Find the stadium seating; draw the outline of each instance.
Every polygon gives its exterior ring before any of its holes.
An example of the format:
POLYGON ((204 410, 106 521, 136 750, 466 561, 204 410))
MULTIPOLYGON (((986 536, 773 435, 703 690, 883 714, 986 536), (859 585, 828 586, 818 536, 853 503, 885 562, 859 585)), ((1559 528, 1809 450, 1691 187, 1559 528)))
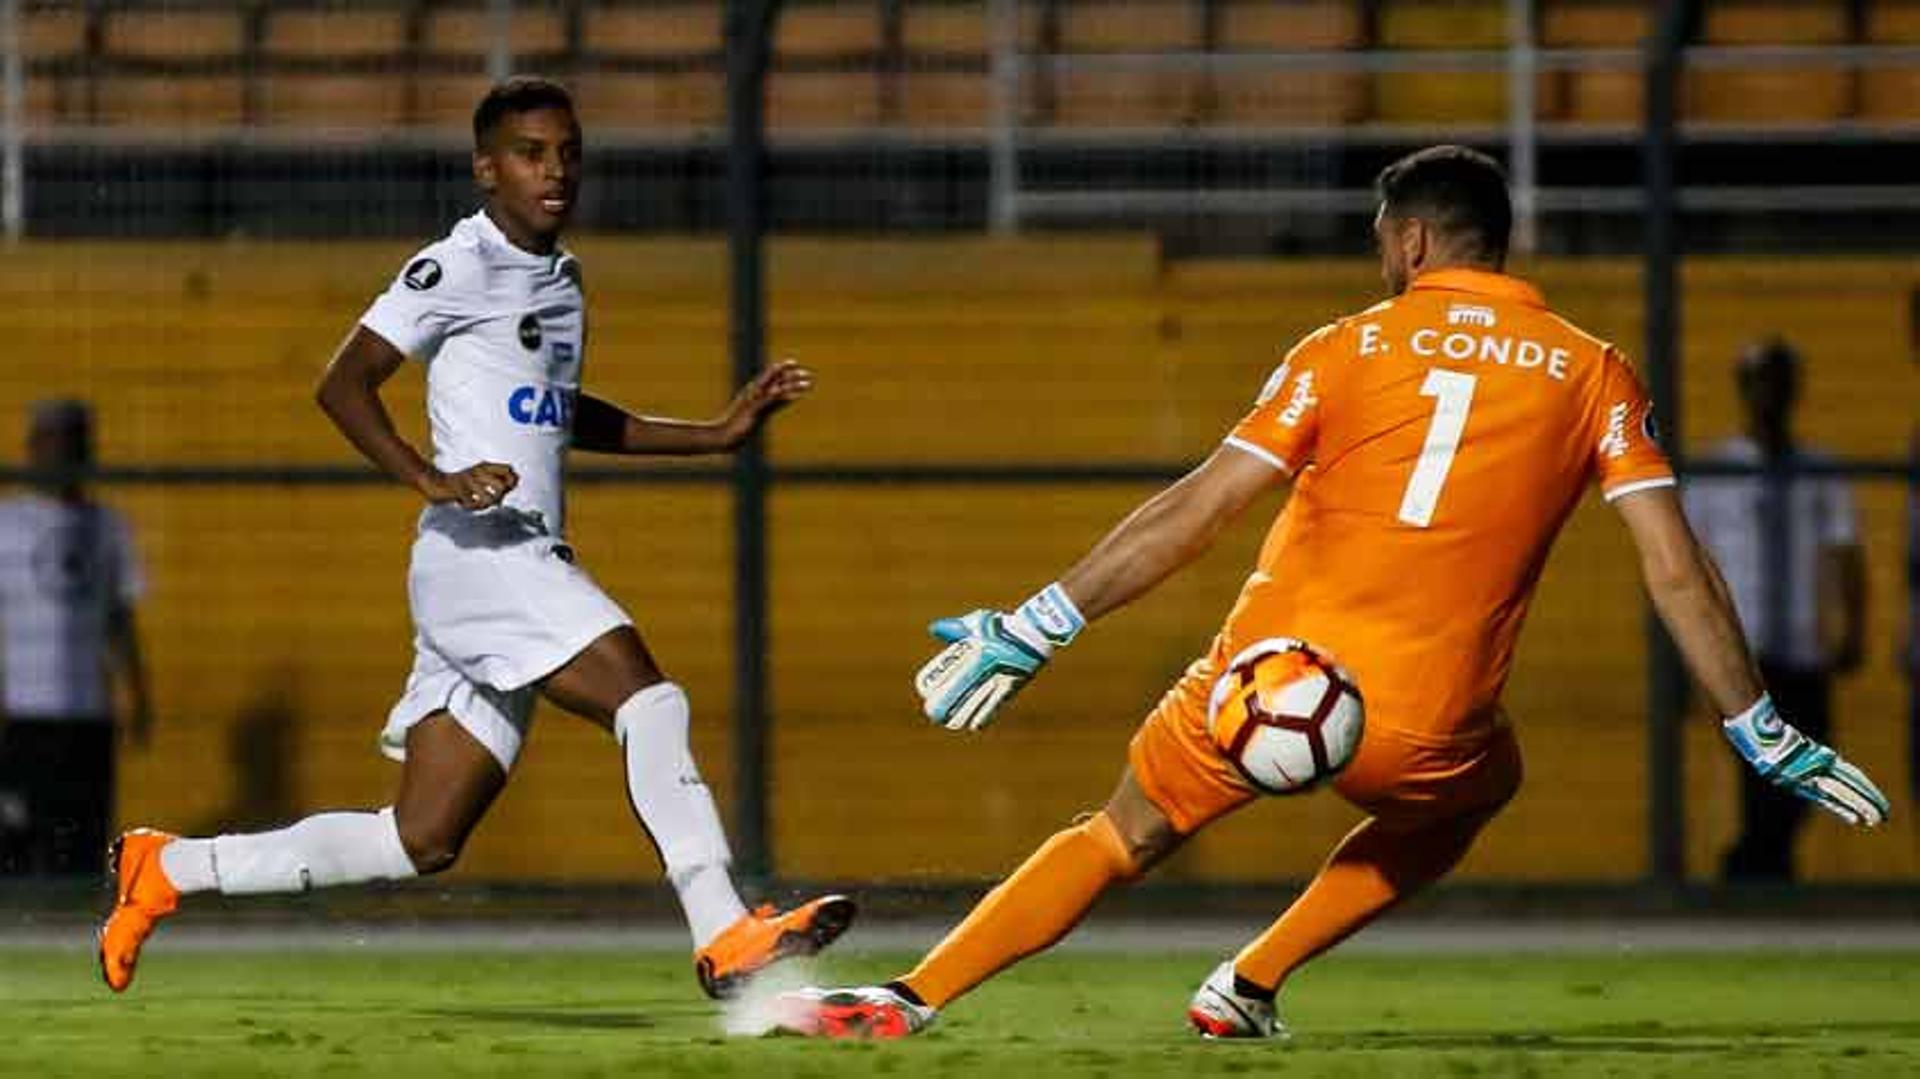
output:
POLYGON ((776 133, 805 129, 871 128, 880 122, 879 74, 881 47, 880 4, 860 2, 829 5, 787 5, 780 18, 774 40, 774 64, 767 81, 767 113, 769 125, 776 133))
POLYGON ((691 132, 716 129, 724 120, 724 83, 721 64, 722 33, 719 4, 679 3, 637 6, 596 5, 584 8, 579 72, 573 79, 585 120, 599 131, 691 132))
MULTIPOLYGON (((412 122, 432 128, 462 130, 469 124, 474 104, 492 81, 487 72, 492 30, 490 13, 476 8, 428 9, 424 20, 420 52, 420 72, 416 80, 412 122)), ((518 7, 511 14, 508 39, 515 50, 509 59, 510 70, 537 70, 563 76, 567 44, 565 24, 559 10, 518 7)))
MULTIPOLYGON (((428 8, 423 25, 422 50, 431 57, 486 58, 491 48, 493 37, 493 16, 483 8, 428 8)), ((542 68, 567 51, 568 45, 564 15, 559 9, 516 6, 509 16, 508 37, 514 52, 516 66, 523 66, 523 60, 529 59, 542 68)))
MULTIPOLYGON (((950 129, 981 130, 988 125, 992 99, 988 71, 994 31, 989 24, 988 6, 983 3, 908 3, 902 10, 902 64, 895 78, 897 108, 892 118, 901 126, 939 131, 950 129)), ((1021 6, 1017 39, 1022 50, 1032 52, 1042 48, 1044 12, 1038 3, 1021 6)), ((1020 117, 1029 122, 1037 119, 1035 85, 1030 81, 1020 117)))
MULTIPOLYGON (((1265 71, 1237 72, 1214 72, 1210 82, 1210 122, 1227 127, 1273 127, 1350 124, 1363 120, 1369 112, 1370 82, 1365 74, 1325 72, 1280 73, 1265 71)), ((1333 52, 1363 45, 1362 17, 1357 5, 1336 0, 1286 5, 1241 1, 1221 6, 1217 48, 1224 52, 1333 52)))
MULTIPOLYGON (((1414 72, 1379 74, 1374 81, 1375 121, 1395 125, 1496 124, 1506 117, 1505 74, 1497 72, 1414 72)), ((1380 0, 1378 42, 1382 48, 1407 51, 1433 49, 1499 49, 1508 43, 1505 0, 1461 0, 1452 3, 1429 0, 1380 0)))
POLYGON ((258 85, 256 121, 272 126, 323 129, 375 129, 403 123, 407 120, 410 85, 405 64, 408 53, 407 15, 398 9, 377 10, 295 9, 271 11, 264 24, 261 48, 263 62, 258 85), (334 64, 350 64, 361 69, 350 74, 328 69, 334 64))
MULTIPOLYGON (((1649 6, 1628 0, 1566 0, 1544 6, 1539 26, 1540 43, 1549 48, 1637 49, 1653 30, 1653 13, 1649 6)), ((1624 68, 1560 72, 1553 80, 1557 87, 1553 95, 1560 109, 1548 118, 1583 125, 1638 125, 1644 113, 1643 74, 1638 63, 1624 68)))
POLYGON ((127 10, 103 12, 101 27, 101 59, 113 66, 114 75, 96 81, 93 120, 101 124, 165 130, 238 124, 243 118, 244 82, 238 65, 244 49, 244 26, 241 14, 232 10, 127 10), (178 65, 163 71, 159 65, 178 65))
MULTIPOLYGON (((24 56, 67 66, 82 57, 86 50, 87 15, 83 12, 72 10, 29 10, 20 14, 20 33, 24 56)), ((84 120, 85 80, 72 73, 35 74, 30 71, 26 86, 25 117, 30 126, 84 120)))
MULTIPOLYGON (((21 22, 31 64, 26 101, 29 122, 190 131, 255 122, 282 129, 361 129, 403 124, 457 131, 489 57, 492 16, 474 0, 402 0, 346 5, 83 4, 69 1, 27 6, 21 22)), ((988 0, 794 1, 783 10, 769 89, 769 118, 776 132, 885 128, 980 131, 987 126, 991 99, 988 0), (882 32, 890 17, 900 20, 897 44, 882 32)), ((1024 123, 1073 129, 1274 128, 1351 126, 1488 127, 1506 120, 1505 72, 1305 72, 1189 69, 1149 65, 1134 69, 1028 74, 1020 107, 1024 123)), ((1328 51, 1376 47, 1396 53, 1502 48, 1508 35, 1506 0, 1028 0, 1020 5, 1022 48, 1030 54, 1328 51)), ((686 135, 715 128, 722 121, 721 6, 692 0, 571 0, 515 5, 511 33, 517 64, 575 79, 584 98, 615 119, 602 129, 686 135)), ((1920 69, 1908 63, 1849 69, 1803 64, 1689 71, 1683 103, 1688 120, 1725 125, 1819 124, 1848 119, 1895 124, 1920 121, 1920 69)), ((1920 36, 1920 6, 1912 0, 1726 0, 1705 6, 1701 40, 1711 45, 1913 44, 1920 36)), ((1536 95, 1536 112, 1546 124, 1626 125, 1641 117, 1641 77, 1637 68, 1544 73, 1536 95)), ((1539 0, 1539 39, 1547 47, 1631 48, 1646 36, 1656 6, 1633 0, 1539 0)))
MULTIPOLYGON (((1860 117, 1868 121, 1912 124, 1920 121, 1920 68, 1909 65, 1868 67, 1860 73, 1860 117)), ((1865 39, 1870 44, 1911 47, 1920 44, 1920 3, 1913 0, 1877 0, 1867 5, 1865 39)))
MULTIPOLYGON (((1823 123, 1849 116, 1853 108, 1854 74, 1847 69, 1809 65, 1741 70, 1689 70, 1685 80, 1685 115, 1690 120, 1728 124, 1823 123)), ((1844 0, 1798 0, 1790 5, 1766 0, 1729 0, 1707 5, 1702 36, 1708 45, 1838 45, 1850 41, 1848 5, 1844 0)))
MULTIPOLYGON (((1198 120, 1203 73, 1195 69, 1154 68, 1067 72, 1047 81, 1035 80, 1040 92, 1051 96, 1050 120, 1058 125, 1076 127, 1162 127, 1188 125, 1198 120)), ((1202 7, 1184 0, 1078 0, 1060 5, 1059 48, 1064 54, 1143 53, 1199 50, 1203 41, 1202 7)))

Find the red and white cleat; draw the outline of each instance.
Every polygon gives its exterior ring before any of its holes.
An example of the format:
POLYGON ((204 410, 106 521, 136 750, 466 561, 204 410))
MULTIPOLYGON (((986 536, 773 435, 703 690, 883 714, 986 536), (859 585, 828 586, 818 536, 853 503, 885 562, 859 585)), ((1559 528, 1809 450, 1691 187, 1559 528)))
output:
POLYGON ((1209 1039, 1285 1038, 1289 1035, 1272 1002, 1236 993, 1233 961, 1229 960, 1219 965, 1200 986, 1189 1005, 1187 1016, 1190 1025, 1202 1036, 1209 1039))
POLYGON ((894 1040, 921 1032, 933 1022, 937 1013, 933 1008, 911 1002, 890 989, 881 986, 833 989, 808 988, 780 995, 775 1002, 776 1029, 805 1036, 841 1040, 894 1040))

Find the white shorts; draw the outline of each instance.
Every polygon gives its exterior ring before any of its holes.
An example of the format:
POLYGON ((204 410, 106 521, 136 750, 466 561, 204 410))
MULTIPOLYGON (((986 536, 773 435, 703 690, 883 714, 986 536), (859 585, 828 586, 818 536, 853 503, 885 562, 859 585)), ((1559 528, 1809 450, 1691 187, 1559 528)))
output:
POLYGON ((527 734, 536 693, 533 683, 561 667, 600 636, 632 620, 584 571, 572 564, 570 549, 548 540, 497 548, 461 546, 444 536, 429 531, 415 543, 409 575, 409 597, 415 625, 415 663, 402 695, 391 711, 379 741, 383 754, 403 761, 408 729, 430 714, 445 709, 509 771, 527 734))

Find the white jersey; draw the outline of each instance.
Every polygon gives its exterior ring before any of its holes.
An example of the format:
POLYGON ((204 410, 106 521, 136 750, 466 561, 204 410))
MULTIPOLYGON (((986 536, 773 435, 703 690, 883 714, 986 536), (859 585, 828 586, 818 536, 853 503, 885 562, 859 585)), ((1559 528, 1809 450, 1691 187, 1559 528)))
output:
POLYGON ((141 579, 128 527, 116 512, 94 503, 74 505, 38 494, 26 494, 0 501, 0 686, 5 687, 0 706, 12 719, 108 719, 111 711, 107 673, 108 619, 115 604, 131 606, 141 593, 141 579))
POLYGON ((464 545, 506 546, 537 538, 560 539, 564 530, 563 472, 582 365, 585 330, 584 307, 577 260, 563 250, 540 256, 514 246, 483 210, 458 222, 447 237, 419 251, 361 319, 361 324, 427 365, 427 401, 435 467, 449 474, 488 460, 512 466, 519 483, 498 508, 477 515, 450 504, 430 505, 420 516, 421 533, 438 532, 464 545))

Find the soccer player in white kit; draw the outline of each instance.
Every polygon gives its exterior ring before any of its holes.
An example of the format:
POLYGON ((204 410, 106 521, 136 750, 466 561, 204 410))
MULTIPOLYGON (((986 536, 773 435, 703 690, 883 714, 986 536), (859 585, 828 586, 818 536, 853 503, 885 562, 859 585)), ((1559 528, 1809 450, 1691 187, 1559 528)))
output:
POLYGON ((765 369, 710 423, 637 416, 579 391, 585 332, 579 264, 556 242, 577 200, 582 138, 568 91, 546 80, 517 78, 494 87, 475 109, 473 171, 486 205, 412 258, 339 349, 318 386, 319 405, 366 458, 425 497, 407 583, 416 632, 414 668, 379 738, 382 751, 403 762, 394 804, 373 812, 326 812, 269 833, 191 839, 140 828, 118 838, 109 856, 118 899, 99 935, 101 973, 116 992, 130 985, 142 943, 185 894, 216 890, 228 895, 275 893, 434 873, 448 868, 504 784, 521 747, 537 696, 610 730, 623 748, 630 805, 655 844, 691 927, 698 981, 711 997, 727 996, 766 964, 823 948, 850 925, 855 905, 845 896, 824 896, 788 912, 746 909, 730 880, 730 852, 716 809, 688 748, 688 697, 660 671, 627 615, 578 567, 564 538, 563 467, 567 448, 622 454, 697 454, 734 450, 773 412, 810 391, 812 373, 788 360, 765 369), (398 435, 377 391, 409 354, 425 363, 434 460, 430 464, 398 435))

